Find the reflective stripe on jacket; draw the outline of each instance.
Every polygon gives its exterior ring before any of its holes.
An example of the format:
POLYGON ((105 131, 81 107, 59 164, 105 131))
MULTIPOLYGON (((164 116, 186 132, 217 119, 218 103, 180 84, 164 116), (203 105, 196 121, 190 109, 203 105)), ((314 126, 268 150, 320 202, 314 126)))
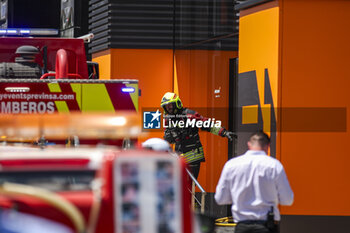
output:
POLYGON ((188 164, 201 162, 204 161, 204 155, 203 148, 201 145, 201 147, 194 149, 185 153, 181 154, 181 156, 183 156, 185 160, 188 164))

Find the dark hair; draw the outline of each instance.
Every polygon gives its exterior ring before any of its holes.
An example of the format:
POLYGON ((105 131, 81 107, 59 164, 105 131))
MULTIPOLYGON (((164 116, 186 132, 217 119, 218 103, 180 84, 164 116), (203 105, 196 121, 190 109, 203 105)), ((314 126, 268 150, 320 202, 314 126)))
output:
POLYGON ((249 141, 253 144, 257 143, 258 145, 262 147, 266 146, 270 144, 270 140, 269 136, 264 132, 262 131, 258 131, 254 133, 250 136, 249 141))

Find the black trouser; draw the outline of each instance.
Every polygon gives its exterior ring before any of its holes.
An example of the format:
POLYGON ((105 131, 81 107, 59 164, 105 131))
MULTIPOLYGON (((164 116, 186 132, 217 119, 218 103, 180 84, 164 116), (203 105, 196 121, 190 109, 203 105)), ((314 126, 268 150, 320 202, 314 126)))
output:
POLYGON ((193 163, 195 164, 190 164, 188 165, 189 169, 189 170, 196 179, 197 179, 199 174, 200 168, 200 163, 193 163))
POLYGON ((275 228, 273 229, 268 229, 263 222, 257 221, 256 222, 252 221, 252 222, 238 222, 235 228, 235 233, 279 233, 279 225, 277 224, 275 224, 275 228))

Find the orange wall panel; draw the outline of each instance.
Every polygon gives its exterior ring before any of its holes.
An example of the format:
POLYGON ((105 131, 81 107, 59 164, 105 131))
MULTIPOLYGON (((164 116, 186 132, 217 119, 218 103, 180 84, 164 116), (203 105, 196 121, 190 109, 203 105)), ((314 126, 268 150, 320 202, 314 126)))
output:
MULTIPOLYGON (((260 103, 259 106, 262 112, 263 130, 269 134, 271 131, 271 108, 278 106, 278 85, 279 63, 279 19, 280 9, 276 2, 261 5, 266 5, 266 8, 260 8, 261 6, 249 9, 248 13, 244 12, 241 14, 240 21, 239 46, 239 74, 254 71, 256 74, 256 83, 258 90, 260 103), (270 104, 264 104, 269 100, 264 98, 266 97, 266 92, 265 88, 271 88, 272 101, 274 106, 270 104), (269 78, 269 86, 265 87, 265 70, 267 70, 269 78), (252 9, 256 9, 258 11, 253 11, 252 9)), ((254 118, 255 112, 249 112, 253 114, 246 115, 242 115, 242 125, 246 122, 250 123, 250 119, 254 118)), ((238 101, 245 98, 242 96, 238 96, 238 101)), ((277 112, 275 112, 275 116, 277 119, 277 112)), ((275 143, 270 146, 276 146, 275 143)))
POLYGON ((112 49, 111 53, 112 59, 112 78, 131 79, 139 79, 139 87, 142 92, 140 99, 140 103, 141 107, 160 107, 160 101, 165 92, 172 91, 173 67, 173 50, 145 49, 112 49))
MULTIPOLYGON (((350 9, 350 1, 332 1, 316 0, 312 1, 290 0, 283 0, 282 39, 281 54, 282 62, 280 107, 284 108, 297 107, 313 108, 320 107, 330 109, 328 114, 332 114, 332 108, 337 107, 347 109, 346 119, 349 123, 350 95, 349 89, 350 83, 349 59, 350 49, 349 43, 350 39, 350 22, 348 16, 350 9)), ((281 132, 281 161, 285 167, 293 189, 295 193, 295 203, 290 207, 282 207, 283 213, 287 214, 326 215, 350 215, 350 188, 349 181, 350 177, 348 165, 350 161, 348 146, 350 139, 349 127, 344 124, 344 132, 281 132)), ((288 117, 282 115, 281 121, 288 117)), ((328 125, 333 122, 324 121, 328 125)))
MULTIPOLYGON (((112 77, 116 78, 135 79, 139 79, 139 87, 141 90, 141 95, 139 103, 140 109, 141 110, 146 107, 157 108, 161 111, 160 105, 161 99, 166 92, 173 91, 173 50, 145 49, 112 49, 112 77)), ((155 137, 163 138, 163 131, 157 132, 150 132, 147 134, 147 138, 142 138, 141 142, 148 138, 155 137)))
MULTIPOLYGON (((222 124, 226 129, 228 125, 229 83, 229 59, 237 57, 237 52, 229 51, 188 50, 177 50, 175 54, 179 93, 181 99, 185 107, 196 110, 202 115, 208 117, 213 117, 218 120, 222 120, 222 124), (220 90, 220 94, 215 94, 213 90, 220 90)), ((227 139, 203 131, 199 133, 203 146, 206 159, 206 163, 202 163, 199 178, 199 182, 207 192, 215 192, 215 188, 220 175, 222 168, 228 157, 227 150, 227 139)))
POLYGON ((93 62, 97 62, 99 65, 99 73, 100 79, 104 80, 108 80, 111 79, 111 50, 107 50, 93 54, 92 59, 93 62))

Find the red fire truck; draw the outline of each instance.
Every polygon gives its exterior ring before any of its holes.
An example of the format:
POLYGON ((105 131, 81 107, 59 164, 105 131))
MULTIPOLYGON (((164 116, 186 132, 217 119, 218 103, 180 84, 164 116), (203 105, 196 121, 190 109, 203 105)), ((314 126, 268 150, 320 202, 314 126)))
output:
MULTIPOLYGON (((0 147, 0 208, 9 210, 13 213, 19 213, 51 220, 64 225, 73 232, 106 233, 151 233, 160 232, 177 233, 192 232, 192 213, 190 207, 190 193, 188 187, 188 180, 184 162, 166 152, 159 152, 141 149, 124 150, 114 146, 92 146, 98 142, 137 137, 141 123, 137 115, 139 90, 137 80, 98 80, 98 65, 86 61, 83 39, 39 38, 0 38, 0 136, 5 145, 0 147), (71 148, 62 145, 46 146, 42 148, 25 145, 13 146, 7 142, 28 142, 43 137, 51 141, 66 139, 73 135, 82 140, 93 141, 90 145, 71 148), (110 115, 97 114, 98 112, 111 113, 110 115)), ((7 224, 12 221, 3 221, 3 215, 0 209, 0 231, 11 232, 25 232, 29 225, 19 221, 15 224, 7 224)))
MULTIPOLYGON (((113 146, 87 146, 81 145, 77 148, 66 148, 62 145, 48 146, 44 148, 23 146, 0 146, 0 207, 4 209, 11 209, 12 212, 37 216, 65 225, 73 232, 120 233, 153 233, 158 232, 181 233, 189 233, 193 232, 189 185, 184 161, 166 152, 160 152, 139 148, 126 150, 113 146)), ((56 114, 40 115, 36 114, 0 115, 0 132, 15 137, 27 139, 44 134, 47 139, 65 137, 73 133, 82 138, 94 137, 99 139, 127 137, 132 138, 138 132, 136 128, 141 126, 137 114, 123 113, 105 115, 89 114, 56 114)), ((10 232, 16 232, 12 225, 2 224, 0 219, 0 229, 10 232)), ((15 226, 23 230, 27 227, 25 223, 19 223, 15 226)))
MULTIPOLYGON (((77 148, 66 148, 62 145, 48 146, 41 148, 29 146, 15 147, 8 144, 0 147, 0 208, 10 209, 12 214, 17 213, 40 217, 65 225, 73 232, 106 233, 153 233, 157 232, 180 233, 192 233, 192 213, 190 207, 190 193, 188 189, 188 180, 184 162, 166 152, 159 152, 141 149, 124 150, 114 146, 87 146, 81 145, 77 148)), ((141 124, 137 115, 133 116, 130 111, 136 113, 138 106, 138 82, 134 80, 98 80, 98 68, 96 64, 86 62, 83 40, 79 39, 33 38, 0 38, 0 113, 0 135, 3 142, 16 141, 32 141, 41 137, 51 140, 66 139, 74 134, 83 140, 103 141, 107 139, 118 140, 125 138, 136 138, 141 124), (106 116, 95 112, 113 113, 106 116), (121 114, 119 110, 130 110, 121 114), (59 113, 73 112, 67 115, 59 113)), ((26 232, 31 225, 18 220, 16 224, 7 224, 12 221, 4 221, 0 210, 0 229, 9 232, 26 232)))

